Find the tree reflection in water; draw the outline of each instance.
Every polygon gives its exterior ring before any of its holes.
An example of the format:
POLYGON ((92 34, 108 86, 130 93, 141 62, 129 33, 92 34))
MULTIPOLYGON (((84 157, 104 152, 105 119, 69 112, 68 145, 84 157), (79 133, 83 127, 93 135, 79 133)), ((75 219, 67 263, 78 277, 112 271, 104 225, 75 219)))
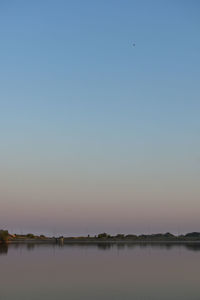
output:
POLYGON ((0 245, 0 255, 7 255, 8 251, 8 244, 4 243, 0 245))
POLYGON ((187 243, 189 242, 181 243, 166 243, 162 242, 162 243, 155 242, 151 243, 152 242, 146 243, 147 242, 133 243, 130 242, 126 243, 105 243, 107 242, 95 243, 81 243, 75 242, 77 243, 71 243, 57 244, 27 243, 21 243, 13 244, 1 243, 0 246, 0 255, 7 255, 8 253, 8 248, 16 249, 17 250, 21 249, 21 250, 25 249, 28 251, 33 251, 37 248, 51 247, 56 248, 61 248, 59 247, 66 248, 73 248, 71 247, 77 248, 75 247, 97 248, 100 250, 110 250, 114 248, 116 248, 119 250, 126 248, 130 249, 130 248, 134 249, 141 248, 141 249, 149 247, 152 248, 157 248, 169 250, 169 251, 174 248, 185 248, 190 251, 200 251, 200 244, 199 242, 195 242, 187 243))

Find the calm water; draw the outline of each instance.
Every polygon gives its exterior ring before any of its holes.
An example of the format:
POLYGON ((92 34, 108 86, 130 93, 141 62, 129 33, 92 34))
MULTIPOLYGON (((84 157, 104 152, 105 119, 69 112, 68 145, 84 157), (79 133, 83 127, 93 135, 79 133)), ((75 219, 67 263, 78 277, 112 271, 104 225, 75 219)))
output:
POLYGON ((9 248, 0 246, 0 300, 33 300, 31 299, 43 300, 65 299, 74 300, 84 299, 89 300, 107 299, 144 300, 200 300, 200 245, 162 245, 111 245, 107 244, 91 245, 65 245, 61 247, 57 245, 28 245, 9 245, 9 248))

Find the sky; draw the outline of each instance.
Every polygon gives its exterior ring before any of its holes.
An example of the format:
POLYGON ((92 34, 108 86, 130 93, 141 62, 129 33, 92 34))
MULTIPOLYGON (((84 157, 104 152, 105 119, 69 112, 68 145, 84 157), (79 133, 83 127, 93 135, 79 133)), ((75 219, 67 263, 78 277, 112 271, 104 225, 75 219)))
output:
POLYGON ((0 228, 8 228, 10 232, 76 235, 96 234, 100 232, 117 233, 133 233, 172 232, 177 234, 192 231, 200 231, 199 215, 200 211, 200 106, 199 91, 200 69, 200 23, 199 14, 200 4, 198 0, 186 1, 182 0, 156 1, 103 0, 99 1, 85 0, 66 1, 62 0, 9 1, 1 0, 0 5, 0 217, 0 228))

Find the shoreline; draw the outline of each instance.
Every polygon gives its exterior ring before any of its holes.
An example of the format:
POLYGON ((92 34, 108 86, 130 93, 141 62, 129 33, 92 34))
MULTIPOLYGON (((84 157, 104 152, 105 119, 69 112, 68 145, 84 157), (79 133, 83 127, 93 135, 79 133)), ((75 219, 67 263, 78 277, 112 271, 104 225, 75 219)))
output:
POLYGON ((5 242, 7 243, 0 242, 0 246, 4 244, 56 244, 60 245, 60 244, 64 245, 71 244, 187 244, 191 243, 200 244, 200 242, 199 240, 171 241, 173 240, 166 241, 160 240, 154 241, 156 240, 149 240, 145 241, 143 240, 139 241, 129 240, 117 240, 113 241, 109 240, 90 240, 92 241, 86 240, 67 240, 61 241, 57 240, 34 240, 29 239, 25 240, 16 240, 5 242))

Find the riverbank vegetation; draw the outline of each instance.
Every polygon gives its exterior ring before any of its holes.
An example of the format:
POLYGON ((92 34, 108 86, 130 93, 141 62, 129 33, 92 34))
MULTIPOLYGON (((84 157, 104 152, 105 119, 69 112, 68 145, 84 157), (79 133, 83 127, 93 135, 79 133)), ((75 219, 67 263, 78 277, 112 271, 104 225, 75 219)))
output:
POLYGON ((170 241, 171 242, 182 241, 180 242, 189 241, 200 241, 200 232, 196 232, 188 233, 184 235, 174 235, 170 233, 166 233, 162 234, 162 233, 146 235, 146 234, 139 235, 131 234, 126 235, 121 233, 120 234, 112 235, 104 232, 94 236, 86 235, 88 236, 72 237, 62 237, 64 236, 56 237, 47 237, 44 235, 35 235, 31 233, 24 235, 15 234, 11 235, 7 230, 0 230, 0 242, 3 243, 11 241, 21 242, 26 241, 53 241, 57 242, 62 240, 68 242, 78 241, 93 242, 97 241, 114 242, 162 242, 160 241, 166 242, 170 241))

